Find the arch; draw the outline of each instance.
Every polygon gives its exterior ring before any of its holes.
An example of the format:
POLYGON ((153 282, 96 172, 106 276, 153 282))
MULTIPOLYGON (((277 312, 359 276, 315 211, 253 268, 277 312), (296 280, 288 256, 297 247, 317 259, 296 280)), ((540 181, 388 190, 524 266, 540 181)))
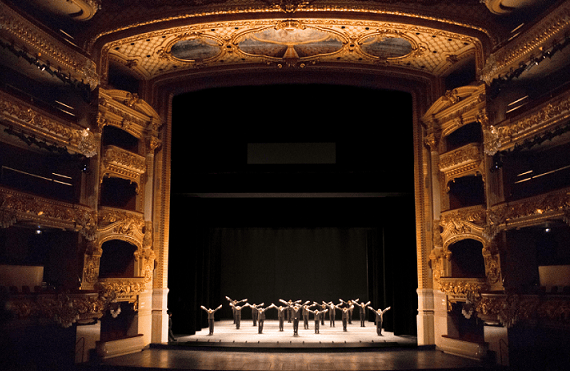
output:
POLYGON ((102 253, 100 258, 99 271, 99 277, 134 277, 136 274, 135 257, 135 253, 138 247, 125 239, 116 238, 114 239, 108 239, 105 241, 101 242, 102 253))
POLYGON ((484 242, 479 239, 473 238, 462 238, 455 241, 446 247, 451 253, 450 259, 449 259, 451 267, 451 276, 454 278, 466 278, 485 277, 485 263, 483 254, 483 250, 485 246, 484 242))

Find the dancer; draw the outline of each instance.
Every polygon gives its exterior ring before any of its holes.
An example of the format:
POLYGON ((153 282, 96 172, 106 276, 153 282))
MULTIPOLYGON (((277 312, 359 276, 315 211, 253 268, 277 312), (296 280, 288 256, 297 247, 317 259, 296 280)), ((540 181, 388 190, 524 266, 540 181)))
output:
POLYGON ((366 314, 365 310, 367 306, 369 306, 371 302, 369 301, 366 303, 358 303, 358 298, 355 302, 359 307, 360 311, 359 309, 360 323, 361 327, 365 327, 365 320, 366 314))
POLYGON ((352 321, 354 304, 360 300, 358 298, 354 300, 348 300, 348 302, 346 302, 342 299, 339 299, 341 304, 342 303, 345 304, 350 307, 351 305, 352 307, 352 309, 350 309, 348 317, 348 324, 352 324, 352 321))
POLYGON ((288 323, 291 323, 293 318, 292 319, 293 310, 293 306, 297 304, 301 303, 301 300, 298 300, 294 302, 291 299, 288 301, 281 299, 278 300, 286 305, 287 305, 287 317, 288 323))
POLYGON ((298 334, 299 321, 301 316, 302 310, 302 306, 298 304, 297 304, 293 307, 292 308, 293 324, 294 336, 297 336, 298 334))
POLYGON ((262 334, 263 330, 264 321, 266 318, 265 312, 266 310, 271 308, 274 307, 274 304, 272 304, 266 308, 261 307, 261 306, 256 308, 258 317, 258 333, 261 334, 262 334))
POLYGON ((347 327, 349 320, 350 314, 350 310, 354 308, 354 304, 349 307, 341 307, 342 304, 339 304, 335 306, 342 311, 342 315, 343 331, 347 332, 347 327))
POLYGON ((327 309, 320 310, 318 309, 313 310, 308 310, 311 314, 312 312, 314 316, 315 326, 315 334, 319 334, 320 332, 320 323, 324 317, 326 312, 329 310, 327 309))
POLYGON ((285 316, 287 312, 288 307, 280 306, 279 307, 275 306, 272 302, 273 307, 277 309, 278 313, 279 329, 279 331, 284 331, 284 324, 285 316))
POLYGON ((234 310, 235 316, 235 321, 236 329, 238 329, 240 328, 241 316, 241 310, 245 307, 250 306, 248 305, 250 304, 246 303, 242 306, 235 305, 231 303, 230 304, 234 310))
POLYGON ((213 335, 214 331, 214 316, 215 312, 222 308, 222 305, 220 305, 215 309, 210 309, 203 306, 201 306, 202 309, 206 311, 208 315, 209 331, 209 335, 213 335))
POLYGON ((234 323, 235 325, 236 321, 236 313, 234 307, 234 305, 236 305, 243 302, 247 302, 247 299, 237 300, 233 300, 227 296, 225 297, 229 302, 230 307, 232 307, 232 312, 234 323))
POLYGON ((257 325, 258 313, 258 306, 261 307, 265 304, 263 303, 259 304, 249 304, 250 308, 251 306, 252 312, 253 326, 255 326, 257 325))
POLYGON ((309 329, 309 308, 313 307, 314 305, 315 304, 307 305, 311 302, 310 301, 306 301, 302 306, 302 313, 304 324, 304 329, 309 329))
POLYGON ((319 309, 324 312, 322 316, 320 316, 321 318, 321 325, 324 325, 325 315, 325 314, 328 310, 327 309, 327 305, 323 300, 323 303, 321 304, 316 303, 318 302, 314 302, 314 305, 321 308, 319 309))
POLYGON ((388 307, 383 310, 379 309, 375 310, 370 306, 367 307, 374 312, 376 316, 376 320, 377 334, 382 337, 382 329, 383 317, 384 313, 390 309, 392 307, 388 307))
POLYGON ((329 326, 331 327, 335 327, 335 321, 336 311, 337 307, 336 306, 332 301, 328 303, 325 303, 323 300, 323 303, 327 305, 327 309, 328 309, 330 323, 329 326))

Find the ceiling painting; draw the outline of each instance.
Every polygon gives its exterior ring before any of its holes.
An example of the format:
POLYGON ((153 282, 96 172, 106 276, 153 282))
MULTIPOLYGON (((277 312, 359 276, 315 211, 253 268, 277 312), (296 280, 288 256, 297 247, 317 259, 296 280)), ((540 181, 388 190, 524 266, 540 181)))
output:
POLYGON ((273 58, 295 59, 306 58, 334 53, 342 49, 344 42, 339 36, 330 32, 309 28, 295 28, 291 27, 279 28, 272 27, 258 32, 254 32, 244 35, 242 40, 238 44, 239 50, 249 55, 262 56, 273 58))
POLYGON ((132 69, 133 73, 148 79, 155 78, 161 75, 206 67, 245 66, 249 64, 283 67, 305 67, 322 63, 344 63, 359 64, 369 68, 382 68, 393 67, 443 76, 452 71, 455 64, 481 53, 481 43, 475 37, 424 27, 403 24, 344 19, 332 20, 311 19, 293 20, 258 19, 246 21, 233 21, 197 24, 155 31, 109 42, 103 49, 103 54, 108 53, 108 61, 121 69, 132 69))
POLYGON ((172 56, 178 59, 186 61, 203 61, 215 57, 221 53, 221 49, 219 43, 214 40, 207 38, 194 38, 179 41, 172 45, 170 52, 172 56))

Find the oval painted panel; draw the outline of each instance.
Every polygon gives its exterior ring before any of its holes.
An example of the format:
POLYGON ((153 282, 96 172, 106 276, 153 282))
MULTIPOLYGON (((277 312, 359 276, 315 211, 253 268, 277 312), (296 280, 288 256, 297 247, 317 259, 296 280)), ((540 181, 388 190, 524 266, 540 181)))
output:
POLYGON ((381 58, 395 58, 404 56, 408 54, 412 51, 412 44, 407 40, 402 38, 386 37, 378 35, 367 37, 362 43, 361 49, 366 53, 381 58))
POLYGON ((178 42, 173 45, 171 49, 171 54, 175 57, 179 59, 191 61, 193 60, 200 61, 214 57, 220 53, 220 46, 213 40, 206 38, 195 38, 197 39, 183 40, 178 42))

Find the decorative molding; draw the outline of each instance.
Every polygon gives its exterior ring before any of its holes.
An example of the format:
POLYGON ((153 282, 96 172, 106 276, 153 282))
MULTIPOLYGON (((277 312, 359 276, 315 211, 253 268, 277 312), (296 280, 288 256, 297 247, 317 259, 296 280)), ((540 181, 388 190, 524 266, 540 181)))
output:
POLYGON ((439 290, 445 293, 448 298, 448 303, 466 302, 468 298, 479 295, 482 292, 488 290, 488 285, 485 278, 461 278, 441 277, 439 283, 439 290))
POLYGON ((101 161, 101 173, 100 171, 101 183, 105 176, 113 176, 128 180, 137 184, 137 195, 139 193, 144 181, 143 176, 146 172, 146 161, 145 157, 128 151, 118 147, 109 145, 110 146, 106 146, 101 161))
POLYGON ((115 293, 116 297, 116 301, 120 301, 132 303, 136 303, 138 299, 138 295, 146 290, 146 283, 144 277, 116 278, 99 278, 96 287, 101 288, 105 291, 110 291, 115 293))
POLYGON ((141 213, 108 207, 101 207, 99 211, 98 220, 98 242, 100 247, 106 241, 113 239, 119 239, 130 243, 136 246, 139 250, 143 248, 143 242, 145 235, 145 222, 141 213))
POLYGON ((561 219, 567 222, 570 221, 570 188, 568 188, 516 201, 503 203, 491 207, 488 211, 488 224, 486 232, 487 238, 491 239, 498 234, 499 231, 517 227, 521 227, 532 226, 541 223, 550 219, 561 219))
POLYGON ((479 318, 490 324, 500 324, 507 327, 511 327, 517 323, 523 322, 532 323, 539 321, 543 324, 547 322, 556 327, 570 325, 570 296, 556 295, 526 295, 502 293, 486 293, 482 292, 474 295, 469 298, 474 310, 479 318))
POLYGON ((41 293, 12 295, 8 297, 6 309, 11 312, 19 319, 36 318, 52 320, 65 328, 69 327, 75 323, 80 322, 88 323, 103 316, 104 311, 108 309, 110 303, 116 299, 115 292, 107 290, 96 292, 85 292, 79 291, 71 293, 41 293))
POLYGON ((31 222, 48 227, 59 228, 75 231, 77 231, 88 240, 94 240, 96 228, 96 213, 88 207, 80 205, 67 203, 44 198, 0 187, 0 221, 2 221, 2 227, 8 227, 18 222, 31 222))
POLYGON ((558 8, 548 13, 530 29, 521 34, 505 46, 489 56, 481 73, 481 80, 490 85, 496 79, 500 79, 502 75, 507 75, 513 70, 525 65, 530 62, 534 62, 535 57, 543 54, 543 50, 549 50, 558 42, 563 40, 570 29, 570 4, 567 2, 562 2, 558 8))
POLYGON ((440 225, 443 229, 441 234, 443 243, 443 246, 446 251, 448 246, 462 239, 475 239, 481 242, 485 246, 487 243, 484 233, 486 229, 487 222, 487 218, 485 206, 481 205, 469 207, 443 212, 441 215, 440 225))
POLYGON ((99 77, 96 71, 96 66, 94 62, 71 47, 45 32, 32 22, 22 16, 17 12, 4 4, 0 4, 0 38, 4 39, 23 50, 34 55, 46 64, 55 68, 59 71, 63 72, 76 81, 88 84, 93 91, 99 84, 99 77))
POLYGON ((519 117, 515 119, 498 124, 493 127, 496 133, 498 143, 500 143, 500 150, 507 150, 512 148, 535 135, 548 129, 565 122, 570 118, 570 90, 568 90, 519 117))
POLYGON ((449 192, 449 182, 461 177, 471 175, 484 175, 483 160, 484 158, 481 144, 471 143, 464 146, 440 155, 439 160, 439 170, 443 173, 445 189, 449 192))
POLYGON ((99 109, 97 121, 100 130, 106 125, 112 125, 126 131, 137 138, 141 139, 148 135, 158 137, 158 131, 162 124, 162 120, 156 111, 147 103, 136 94, 120 90, 106 90, 101 88, 99 91, 99 109))
POLYGON ((71 122, 67 122, 48 113, 32 105, 12 96, 0 91, 0 119, 14 126, 35 136, 57 144, 58 146, 66 147, 68 151, 86 156, 87 157, 92 157, 96 155, 97 142, 93 134, 87 129, 83 128, 76 124, 71 122))

